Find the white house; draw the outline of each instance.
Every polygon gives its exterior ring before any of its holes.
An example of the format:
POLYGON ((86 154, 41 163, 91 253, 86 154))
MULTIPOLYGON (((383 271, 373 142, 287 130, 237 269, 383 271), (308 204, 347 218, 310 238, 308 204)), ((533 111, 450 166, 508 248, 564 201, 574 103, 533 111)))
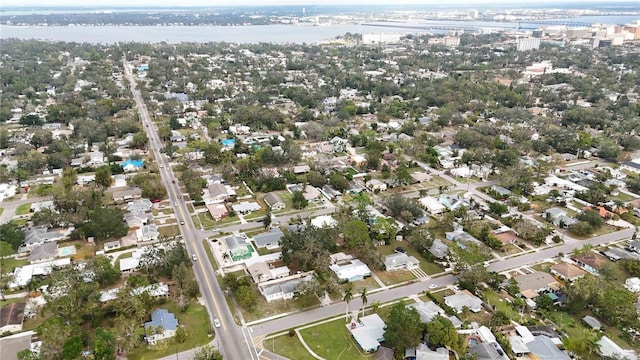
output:
POLYGON ((371 271, 368 266, 358 259, 356 259, 346 264, 342 265, 335 264, 330 266, 330 269, 337 275, 339 280, 345 282, 351 282, 361 280, 367 277, 371 276, 371 271))
POLYGON ((441 214, 446 210, 445 206, 441 204, 438 200, 434 198, 429 196, 425 196, 425 197, 419 199, 419 203, 426 209, 429 214, 433 215, 437 215, 441 214))
POLYGON ((419 260, 412 256, 408 256, 407 254, 403 253, 395 253, 386 256, 384 262, 386 271, 406 270, 410 270, 419 267, 419 260))
POLYGON ((482 308, 482 300, 466 291, 462 291, 452 295, 444 297, 445 304, 455 309, 458 313, 462 313, 464 307, 466 307, 470 310, 475 313, 480 312, 482 308))
POLYGON ((157 240, 160 234, 159 233, 158 228, 156 224, 149 224, 151 225, 146 225, 136 230, 136 237, 138 242, 154 241, 157 240))
POLYGON ((286 300, 291 299, 294 297, 299 285, 304 282, 312 280, 313 276, 311 272, 299 274, 271 281, 264 282, 258 285, 258 289, 268 302, 280 300, 286 300))

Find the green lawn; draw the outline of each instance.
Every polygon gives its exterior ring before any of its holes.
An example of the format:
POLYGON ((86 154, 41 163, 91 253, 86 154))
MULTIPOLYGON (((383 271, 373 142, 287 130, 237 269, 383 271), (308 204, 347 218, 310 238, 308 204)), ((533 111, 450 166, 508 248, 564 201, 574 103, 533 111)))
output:
POLYGON ((173 237, 179 235, 180 233, 178 226, 164 226, 162 227, 158 227, 158 231, 160 235, 160 236, 173 237))
POLYGON ((26 259, 4 258, 0 260, 0 269, 3 273, 8 272, 13 272, 16 267, 27 265, 28 263, 27 259, 26 259))
POLYGON ((20 298, 10 298, 3 301, 0 301, 0 307, 14 303, 22 302, 26 301, 26 298, 22 297, 18 297, 20 298))
POLYGON ((29 203, 19 205, 16 209, 16 215, 23 215, 28 214, 31 207, 31 204, 29 203))
POLYGON ((163 344, 152 346, 143 346, 128 354, 127 358, 133 360, 156 359, 207 344, 213 339, 209 335, 210 328, 208 315, 205 307, 196 303, 190 303, 185 312, 180 313, 176 304, 169 302, 161 307, 167 309, 177 317, 179 324, 185 328, 187 334, 185 342, 181 343, 177 343, 174 339, 166 339, 163 344))
POLYGON ((13 219, 15 220, 11 220, 11 224, 12 223, 18 226, 25 226, 27 224, 28 220, 29 219, 13 219))
POLYGON ((5 208, 1 208, 0 206, 0 215, 3 213, 4 209, 5 208))
POLYGON ((283 335, 270 339, 264 341, 264 348, 269 351, 282 355, 290 359, 303 360, 315 360, 315 358, 308 353, 299 340, 297 336, 291 337, 287 335, 283 335))
POLYGON ((206 239, 202 241, 204 247, 207 254, 207 256, 214 270, 217 271, 218 267, 217 263, 214 258, 210 244, 209 240, 206 239))
POLYGON ((413 280, 416 278, 410 271, 394 271, 390 272, 384 271, 375 272, 375 273, 385 285, 391 285, 413 280))
POLYGON ((357 344, 353 341, 351 336, 345 325, 345 321, 341 319, 309 328, 300 331, 304 340, 311 349, 318 355, 328 360, 339 359, 373 359, 374 355, 367 355, 362 353, 357 344))
POLYGON ((497 311, 501 311, 505 313, 514 321, 521 322, 520 313, 513 309, 508 301, 495 292, 491 290, 486 290, 483 292, 487 302, 495 307, 497 311))

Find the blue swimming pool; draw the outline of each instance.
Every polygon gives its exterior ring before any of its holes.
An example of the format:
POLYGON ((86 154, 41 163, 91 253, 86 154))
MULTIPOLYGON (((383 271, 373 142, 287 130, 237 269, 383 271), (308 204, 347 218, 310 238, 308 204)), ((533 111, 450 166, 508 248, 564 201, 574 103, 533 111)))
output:
POLYGON ((68 256, 73 254, 74 253, 73 249, 74 251, 73 247, 65 247, 60 249, 60 256, 68 256))

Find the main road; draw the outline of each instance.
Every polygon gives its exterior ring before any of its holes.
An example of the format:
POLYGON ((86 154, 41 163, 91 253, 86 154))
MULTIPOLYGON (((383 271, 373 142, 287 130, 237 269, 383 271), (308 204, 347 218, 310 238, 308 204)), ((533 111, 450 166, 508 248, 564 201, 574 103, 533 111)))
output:
POLYGON ((191 256, 195 255, 198 260, 193 262, 193 268, 196 279, 199 285, 201 294, 210 317, 210 324, 214 324, 214 319, 219 319, 220 327, 215 328, 217 346, 226 359, 258 360, 259 356, 256 351, 249 330, 245 327, 236 325, 214 273, 213 269, 199 235, 199 230, 194 226, 188 209, 182 198, 179 184, 174 175, 170 163, 164 154, 160 152, 162 143, 147 110, 146 106, 140 92, 136 87, 136 82, 126 60, 123 56, 123 63, 125 74, 129 81, 143 127, 146 133, 162 180, 167 190, 169 199, 174 210, 187 251, 191 256))

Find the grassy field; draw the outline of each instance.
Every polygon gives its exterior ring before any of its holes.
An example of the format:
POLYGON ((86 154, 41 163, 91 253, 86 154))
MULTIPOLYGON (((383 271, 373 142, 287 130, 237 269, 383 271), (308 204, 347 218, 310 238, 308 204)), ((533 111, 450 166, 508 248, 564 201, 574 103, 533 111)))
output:
POLYGON ((3 213, 4 209, 5 208, 1 208, 0 206, 0 215, 3 213))
POLYGON ((345 325, 344 320, 337 320, 302 330, 300 332, 307 345, 318 355, 328 360, 341 359, 373 359, 374 355, 369 355, 363 354, 356 343, 352 339, 350 334, 345 325))
POLYGON ((161 307, 166 308, 177 317, 179 325, 184 327, 187 333, 186 340, 182 343, 178 343, 173 339, 168 339, 155 346, 143 346, 128 354, 128 359, 137 360, 156 359, 189 349, 204 345, 213 339, 209 335, 210 326, 209 323, 209 317, 205 307, 196 303, 191 303, 183 313, 179 312, 178 307, 172 303, 167 303, 161 307))
POLYGON ((14 303, 23 302, 27 299, 23 297, 19 297, 21 298, 9 298, 2 301, 0 301, 0 307, 5 307, 3 306, 8 305, 14 303))
POLYGON ((392 285, 416 279, 415 276, 409 271, 395 271, 391 272, 381 271, 376 272, 376 274, 385 285, 392 285))
POLYGON ((164 226, 162 227, 158 227, 158 231, 160 235, 160 236, 173 237, 179 235, 180 233, 178 226, 164 226))
POLYGON ((14 219, 16 220, 11 220, 11 223, 16 225, 19 226, 25 226, 27 224, 28 220, 29 219, 14 219))
POLYGON ((16 209, 16 215, 23 215, 28 214, 31 207, 31 204, 29 203, 19 205, 16 209))
POLYGON ((0 259, 0 270, 4 273, 9 272, 13 272, 16 267, 27 265, 28 263, 27 259, 18 259, 20 260, 13 258, 3 258, 5 259, 0 259))
POLYGON ((283 335, 275 338, 264 341, 264 346, 266 350, 282 355, 290 359, 303 360, 315 360, 315 358, 308 353, 299 340, 298 337, 291 337, 287 335, 283 335))
POLYGON ((218 266, 213 255, 212 250, 210 246, 209 240, 206 239, 202 241, 204 247, 207 254, 207 256, 214 270, 216 271, 218 270, 218 266))

